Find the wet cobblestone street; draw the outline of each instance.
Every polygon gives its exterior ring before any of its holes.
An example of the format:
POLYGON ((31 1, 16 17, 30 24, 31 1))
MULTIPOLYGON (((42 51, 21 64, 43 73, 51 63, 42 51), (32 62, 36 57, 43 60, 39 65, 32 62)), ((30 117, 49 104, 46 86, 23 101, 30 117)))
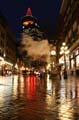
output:
POLYGON ((69 78, 68 80, 60 79, 62 80, 52 79, 49 78, 49 75, 46 76, 48 77, 41 79, 35 76, 28 76, 24 78, 23 76, 12 76, 0 77, 0 120, 79 120, 79 78, 69 78))

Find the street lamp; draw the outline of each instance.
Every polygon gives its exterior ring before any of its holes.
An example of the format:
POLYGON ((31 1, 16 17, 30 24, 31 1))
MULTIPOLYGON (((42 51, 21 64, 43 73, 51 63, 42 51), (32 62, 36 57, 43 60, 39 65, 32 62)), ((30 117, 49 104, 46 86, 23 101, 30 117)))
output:
POLYGON ((61 47, 60 50, 60 54, 64 56, 64 67, 65 65, 64 72, 64 77, 66 80, 68 76, 67 75, 67 69, 66 60, 66 56, 69 52, 68 47, 67 47, 65 42, 63 42, 61 47))
POLYGON ((54 49, 55 50, 51 50, 50 53, 51 63, 53 66, 52 65, 53 69, 55 67, 56 59, 56 50, 54 49))

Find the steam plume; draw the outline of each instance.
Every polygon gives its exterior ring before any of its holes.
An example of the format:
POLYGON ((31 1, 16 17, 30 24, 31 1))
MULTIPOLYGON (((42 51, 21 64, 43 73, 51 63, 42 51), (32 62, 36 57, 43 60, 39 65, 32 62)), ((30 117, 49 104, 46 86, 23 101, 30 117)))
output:
POLYGON ((32 39, 32 37, 23 33, 22 36, 22 43, 21 44, 25 46, 21 49, 24 51, 27 51, 27 54, 33 58, 34 60, 38 59, 48 62, 50 58, 50 46, 47 39, 42 40, 40 41, 36 41, 32 39))

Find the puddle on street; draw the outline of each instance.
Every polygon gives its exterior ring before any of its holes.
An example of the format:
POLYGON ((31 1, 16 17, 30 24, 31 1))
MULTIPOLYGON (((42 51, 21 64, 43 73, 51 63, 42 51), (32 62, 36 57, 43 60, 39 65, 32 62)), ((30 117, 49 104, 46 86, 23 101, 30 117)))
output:
POLYGON ((52 120, 53 117, 53 120, 59 119, 57 120, 72 120, 79 119, 79 79, 77 78, 69 78, 68 80, 60 79, 62 80, 53 79, 53 77, 51 80, 49 75, 48 75, 44 78, 40 78, 36 76, 33 75, 24 77, 20 75, 18 76, 0 77, 0 119, 5 119, 9 120, 15 117, 15 120, 18 120, 20 116, 20 120, 21 120, 25 117, 29 118, 27 119, 30 120, 32 117, 33 119, 31 120, 36 120, 37 117, 41 118, 39 119, 42 120, 52 120))

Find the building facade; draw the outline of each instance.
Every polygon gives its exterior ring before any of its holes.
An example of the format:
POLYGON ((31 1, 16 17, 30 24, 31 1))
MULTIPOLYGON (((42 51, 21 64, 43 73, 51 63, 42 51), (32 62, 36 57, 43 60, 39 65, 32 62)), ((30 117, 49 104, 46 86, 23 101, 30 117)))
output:
MULTIPOLYGON (((68 55, 66 57, 66 65, 68 66, 66 66, 70 73, 70 74, 75 75, 79 75, 79 1, 77 0, 63 0, 62 3, 60 11, 60 20, 62 17, 62 21, 61 25, 62 27, 60 31, 59 32, 60 38, 61 38, 60 42, 60 46, 58 47, 60 47, 62 42, 65 42, 68 47, 69 51, 70 51, 68 55)), ((61 56, 60 59, 60 63, 63 61, 64 57, 65 56, 61 56)))
POLYGON ((16 62, 16 41, 15 37, 12 33, 10 29, 8 24, 7 24, 6 20, 2 14, 0 12, 0 74, 4 75, 5 74, 12 73, 13 68, 16 62))
POLYGON ((36 18, 33 16, 30 8, 28 8, 27 11, 26 15, 22 17, 22 25, 23 33, 24 33, 32 37, 34 41, 35 40, 39 40, 39 41, 43 39, 44 39, 44 35, 42 31, 41 33, 40 27, 39 27, 37 18, 36 18))

